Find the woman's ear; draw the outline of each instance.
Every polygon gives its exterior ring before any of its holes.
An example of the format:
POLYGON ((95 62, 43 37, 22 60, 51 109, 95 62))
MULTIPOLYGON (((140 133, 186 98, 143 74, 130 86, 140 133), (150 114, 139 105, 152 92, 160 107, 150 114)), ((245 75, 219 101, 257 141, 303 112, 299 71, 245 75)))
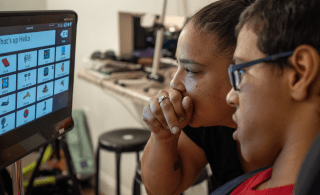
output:
POLYGON ((290 91, 293 98, 298 101, 302 100, 308 97, 308 90, 313 82, 316 78, 318 74, 320 63, 319 65, 320 61, 319 55, 316 49, 309 45, 301 45, 295 49, 294 53, 289 59, 293 68, 293 71, 291 75, 290 73, 290 91))

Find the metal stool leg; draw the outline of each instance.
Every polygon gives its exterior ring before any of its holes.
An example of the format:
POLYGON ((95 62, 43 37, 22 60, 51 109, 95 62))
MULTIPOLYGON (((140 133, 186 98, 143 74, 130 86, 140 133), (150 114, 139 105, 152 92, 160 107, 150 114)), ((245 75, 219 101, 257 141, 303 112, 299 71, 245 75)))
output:
MULTIPOLYGON (((141 195, 141 191, 140 184, 137 180, 137 169, 136 171, 133 183, 133 195, 141 195)), ((140 159, 139 153, 137 150, 137 165, 136 167, 138 168, 140 162, 139 157, 140 159)))
POLYGON ((140 190, 140 184, 137 182, 136 177, 138 176, 135 175, 133 183, 133 195, 141 195, 140 190))
POLYGON ((99 195, 99 167, 100 151, 100 146, 98 146, 96 154, 96 171, 95 186, 95 195, 99 195))
POLYGON ((116 153, 116 169, 117 185, 117 195, 120 195, 120 165, 121 155, 120 153, 116 153))
POLYGON ((137 164, 141 162, 140 161, 139 151, 136 152, 137 156, 137 164))
POLYGON ((65 156, 67 168, 68 168, 69 176, 72 182, 73 193, 76 195, 82 195, 82 191, 81 186, 78 179, 77 180, 76 173, 74 167, 73 162, 71 158, 70 150, 69 149, 66 141, 66 137, 64 136, 62 136, 61 140, 62 144, 62 148, 65 156))

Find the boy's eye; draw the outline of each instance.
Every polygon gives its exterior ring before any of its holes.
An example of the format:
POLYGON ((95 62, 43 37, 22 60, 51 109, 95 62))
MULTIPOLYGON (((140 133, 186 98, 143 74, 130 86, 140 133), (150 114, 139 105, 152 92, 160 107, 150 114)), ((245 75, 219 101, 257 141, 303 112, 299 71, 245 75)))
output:
POLYGON ((242 69, 238 71, 239 73, 240 80, 241 80, 243 76, 244 70, 243 71, 242 69))

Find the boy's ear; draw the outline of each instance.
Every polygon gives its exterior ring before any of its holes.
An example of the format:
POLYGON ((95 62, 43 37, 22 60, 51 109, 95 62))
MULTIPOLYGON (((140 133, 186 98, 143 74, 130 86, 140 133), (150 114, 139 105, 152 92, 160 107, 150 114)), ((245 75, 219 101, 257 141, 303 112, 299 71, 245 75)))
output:
POLYGON ((293 98, 298 101, 307 98, 308 94, 308 90, 313 82, 316 78, 318 74, 320 63, 319 65, 320 61, 319 55, 316 49, 313 47, 309 45, 301 45, 295 49, 294 53, 289 59, 293 67, 293 71, 290 75, 290 91, 293 98))

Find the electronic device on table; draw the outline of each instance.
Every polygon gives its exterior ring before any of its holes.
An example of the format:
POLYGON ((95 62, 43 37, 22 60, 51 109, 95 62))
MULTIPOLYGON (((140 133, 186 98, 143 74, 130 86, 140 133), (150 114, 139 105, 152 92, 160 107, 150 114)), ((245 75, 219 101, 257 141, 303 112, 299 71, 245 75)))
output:
POLYGON ((0 95, 0 169, 5 167, 20 159, 35 150, 35 149, 64 134, 73 128, 73 121, 71 116, 72 110, 73 83, 74 79, 75 45, 77 17, 76 12, 70 11, 33 11, 31 12, 0 12, 0 78, 1 82, 0 95))
MULTIPOLYGON (((118 16, 119 20, 119 38, 120 58, 130 60, 134 62, 134 58, 135 59, 146 57, 152 57, 154 56, 156 41, 156 33, 159 27, 155 26, 148 28, 145 27, 144 24, 145 23, 143 19, 146 14, 140 13, 120 12, 118 16)), ((170 16, 166 15, 163 19, 164 32, 162 48, 163 56, 166 57, 175 58, 176 47, 179 35, 183 27, 187 21, 187 17, 181 16, 170 16)), ((154 15, 154 20, 159 19, 159 15, 154 15)), ((155 21, 150 22, 154 23, 155 21)))

